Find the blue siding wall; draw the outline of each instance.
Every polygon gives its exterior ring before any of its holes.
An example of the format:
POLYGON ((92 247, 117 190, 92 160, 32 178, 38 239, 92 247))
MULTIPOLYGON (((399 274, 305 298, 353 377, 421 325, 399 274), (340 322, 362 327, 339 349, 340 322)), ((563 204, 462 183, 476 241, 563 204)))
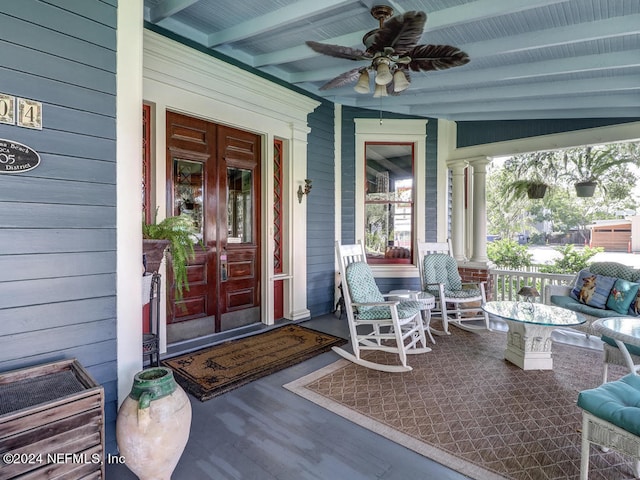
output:
POLYGON ((0 93, 40 101, 43 106, 43 130, 34 130, 0 123, 0 137, 28 145, 41 155, 41 165, 30 172, 0 175, 0 349, 0 372, 56 360, 75 357, 106 390, 107 449, 115 451, 115 420, 117 407, 116 328, 116 30, 116 0, 85 0, 73 3, 72 13, 67 0, 21 0, 3 2, 0 14, 0 93))
POLYGON ((309 115, 308 120, 311 132, 308 138, 307 159, 307 177, 313 180, 311 194, 303 199, 307 204, 307 303, 312 317, 330 312, 333 308, 333 301, 335 270, 334 249, 335 227, 335 189, 334 122, 334 104, 323 100, 321 105, 309 115))
POLYGON ((605 126, 626 123, 640 120, 640 118, 626 118, 622 119, 570 119, 536 120, 488 121, 457 122, 457 148, 470 146, 537 136, 605 126))

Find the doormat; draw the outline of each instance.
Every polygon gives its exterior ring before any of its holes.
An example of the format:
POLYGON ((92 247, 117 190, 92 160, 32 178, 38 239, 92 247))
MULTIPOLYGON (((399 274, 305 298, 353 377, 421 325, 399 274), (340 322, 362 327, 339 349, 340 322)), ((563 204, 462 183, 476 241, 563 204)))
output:
POLYGON ((177 382, 187 391, 200 400, 204 401, 239 387, 257 379, 298 363, 329 350, 334 346, 346 343, 344 339, 297 325, 288 325, 243 338, 232 340, 194 352, 164 360, 161 364, 172 369, 177 382))
MULTIPOLYGON (((412 371, 398 374, 376 371, 342 360, 285 385, 287 389, 329 410, 469 477, 478 480, 559 480, 578 479, 580 470, 582 414, 576 402, 580 390, 598 387, 602 380, 602 352, 553 342, 553 370, 523 370, 504 360, 506 334, 496 332, 470 333, 455 328, 450 336, 440 337, 430 353, 409 356, 412 371)), ((591 446, 589 480, 632 479, 631 460, 612 450, 606 452, 591 446)), ((366 359, 380 363, 397 359, 385 352, 367 352, 366 359)), ((609 380, 615 379, 629 372, 624 367, 609 365, 609 380)))

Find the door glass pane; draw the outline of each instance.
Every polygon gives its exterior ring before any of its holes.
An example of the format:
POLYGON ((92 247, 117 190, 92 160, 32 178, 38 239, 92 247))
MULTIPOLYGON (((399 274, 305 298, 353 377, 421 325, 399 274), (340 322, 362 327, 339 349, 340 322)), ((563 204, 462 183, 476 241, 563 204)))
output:
POLYGON ((193 223, 199 239, 203 240, 203 196, 204 186, 203 165, 202 163, 176 158, 174 158, 174 215, 184 215, 190 217, 193 223))
POLYGON ((227 168, 227 179, 228 193, 227 204, 228 216, 227 243, 249 243, 253 241, 253 235, 252 228, 253 224, 252 209, 253 200, 252 195, 252 170, 236 168, 227 168))
POLYGON ((365 243, 368 260, 373 263, 410 263, 412 255, 413 233, 413 204, 414 198, 413 183, 413 146, 409 144, 381 144, 367 143, 365 147, 366 157, 365 222, 365 243))

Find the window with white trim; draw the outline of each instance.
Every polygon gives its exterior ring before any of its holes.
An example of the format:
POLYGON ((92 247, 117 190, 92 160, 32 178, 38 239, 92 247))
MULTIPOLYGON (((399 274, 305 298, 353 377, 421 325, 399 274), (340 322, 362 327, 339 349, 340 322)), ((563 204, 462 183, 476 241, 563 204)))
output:
MULTIPOLYGON (((395 246, 408 245, 409 258, 402 261, 386 259, 375 260, 374 256, 379 257, 381 250, 371 250, 369 258, 376 275, 380 277, 411 277, 416 275, 416 259, 414 255, 416 242, 424 240, 425 224, 426 126, 428 120, 380 119, 355 119, 356 128, 355 185, 355 227, 356 241, 362 241, 366 246, 368 236, 375 231, 385 230, 384 221, 373 222, 374 204, 387 203, 387 213, 381 213, 389 216, 385 223, 393 226, 382 238, 388 243, 383 247, 395 246), (401 146, 411 150, 410 159, 411 167, 407 166, 406 159, 398 162, 395 177, 391 174, 392 164, 386 164, 389 173, 390 187, 386 200, 378 199, 373 195, 368 193, 369 183, 376 171, 384 171, 379 165, 371 169, 371 161, 367 162, 369 148, 384 145, 401 146), (412 172, 411 189, 407 189, 408 177, 400 173, 400 169, 412 172), (389 207, 390 199, 399 202, 389 207), (400 180, 401 174, 404 180, 400 180)), ((384 181, 381 177, 381 185, 384 189, 384 181)))
POLYGON ((367 260, 370 264, 411 264, 413 247, 414 171, 413 143, 390 143, 367 142, 365 146, 365 227, 365 244, 367 260))

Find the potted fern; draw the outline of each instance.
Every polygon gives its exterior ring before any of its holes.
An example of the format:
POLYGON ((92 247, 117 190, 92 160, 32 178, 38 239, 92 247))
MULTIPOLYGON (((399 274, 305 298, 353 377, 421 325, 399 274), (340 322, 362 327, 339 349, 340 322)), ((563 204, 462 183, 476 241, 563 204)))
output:
POLYGON ((599 182, 611 169, 617 166, 638 162, 634 156, 626 152, 619 152, 617 149, 606 146, 588 146, 564 151, 563 159, 564 167, 568 177, 573 180, 577 197, 589 197, 593 196, 597 185, 604 189, 602 182, 599 182))
POLYGON ((195 236, 195 229, 192 221, 188 216, 181 215, 166 218, 160 222, 155 222, 148 224, 143 221, 142 227, 143 239, 143 248, 146 258, 146 266, 148 271, 157 271, 165 251, 169 251, 176 289, 176 299, 182 299, 184 289, 188 291, 187 264, 195 258, 194 244, 197 240, 195 236))
POLYGON ((514 156, 505 163, 505 167, 516 179, 508 184, 506 188, 511 200, 518 200, 525 197, 532 199, 540 199, 544 197, 549 186, 548 181, 557 175, 557 171, 552 152, 535 152, 537 153, 518 155, 514 156))

